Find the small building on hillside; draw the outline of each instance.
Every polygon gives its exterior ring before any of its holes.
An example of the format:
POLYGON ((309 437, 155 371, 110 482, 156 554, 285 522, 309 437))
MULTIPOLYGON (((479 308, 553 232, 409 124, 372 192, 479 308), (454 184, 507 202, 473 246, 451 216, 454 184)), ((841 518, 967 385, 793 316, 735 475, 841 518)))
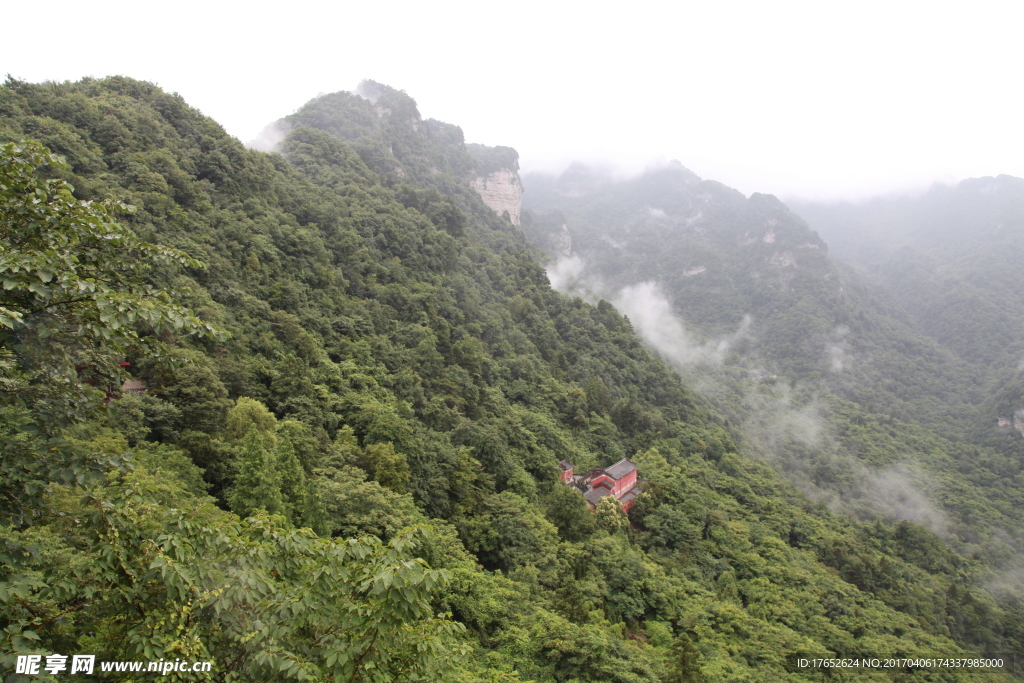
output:
POLYGON ((562 473, 561 479, 564 483, 575 486, 583 495, 592 508, 596 507, 601 498, 612 496, 621 503, 625 511, 629 510, 634 499, 642 491, 642 481, 637 480, 637 466, 628 459, 623 459, 606 468, 596 468, 586 475, 573 475, 573 465, 564 460, 560 462, 562 473))
POLYGON ((145 380, 135 379, 128 379, 122 384, 121 391, 122 394, 128 394, 141 395, 146 393, 147 387, 145 380))

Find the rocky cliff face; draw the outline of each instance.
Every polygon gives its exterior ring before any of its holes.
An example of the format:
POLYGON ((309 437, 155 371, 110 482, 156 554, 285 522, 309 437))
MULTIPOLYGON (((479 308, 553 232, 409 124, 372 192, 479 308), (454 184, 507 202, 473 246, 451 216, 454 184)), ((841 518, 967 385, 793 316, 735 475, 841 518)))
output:
POLYGON ((476 177, 472 182, 472 186, 480 195, 484 202, 499 215, 503 215, 507 211, 513 224, 519 227, 520 221, 523 191, 523 187, 518 174, 515 170, 507 169, 500 169, 488 175, 476 177))
POLYGON ((562 223, 559 230, 551 234, 551 238, 552 244, 556 251, 563 256, 569 257, 572 252, 572 237, 570 232, 566 223, 562 223))

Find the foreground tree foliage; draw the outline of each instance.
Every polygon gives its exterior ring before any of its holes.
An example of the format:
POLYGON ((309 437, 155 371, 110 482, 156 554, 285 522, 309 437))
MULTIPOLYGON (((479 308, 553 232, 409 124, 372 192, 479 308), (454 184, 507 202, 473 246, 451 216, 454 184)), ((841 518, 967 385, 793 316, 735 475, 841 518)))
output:
MULTIPOLYGON (((247 151, 209 119, 150 84, 115 78, 42 86, 10 81, 0 89, 0 140, 39 139, 69 159, 51 172, 72 184, 78 201, 108 199, 137 207, 123 221, 140 240, 193 254, 207 265, 165 265, 142 272, 146 287, 173 293, 202 321, 231 332, 230 338, 198 338, 167 329, 161 337, 178 363, 130 343, 123 354, 146 393, 114 399, 58 437, 95 460, 131 460, 135 468, 98 468, 95 480, 41 485, 33 524, 8 524, 0 599, 6 657, 25 652, 93 653, 111 659, 210 658, 218 679, 257 680, 517 682, 814 681, 795 661, 804 656, 924 656, 1019 649, 1021 620, 979 590, 967 565, 953 566, 927 530, 877 528, 833 515, 741 452, 734 434, 639 343, 630 323, 605 302, 594 306, 556 294, 521 234, 482 203, 463 181, 474 169, 455 126, 421 121, 407 95, 378 85, 376 106, 347 94, 322 99, 301 123, 323 121, 358 141, 354 149, 330 131, 296 126, 282 145, 288 157, 247 151), (593 516, 576 492, 556 483, 562 458, 584 470, 634 456, 648 487, 627 516, 607 506, 593 516)), ((2 426, 13 441, 30 439, 31 405, 2 426)), ((901 671, 902 680, 970 680, 957 672, 901 671)), ((127 325, 143 339, 157 334, 143 320, 127 325)), ((861 669, 850 680, 886 680, 861 669)))
POLYGON ((9 539, 7 558, 13 568, 7 572, 2 598, 7 619, 5 645, 18 652, 87 651, 102 660, 167 660, 216 661, 220 680, 326 680, 367 681, 444 680, 466 647, 456 644, 462 626, 433 612, 428 597, 450 577, 446 571, 431 570, 412 554, 425 532, 411 528, 395 536, 387 546, 372 537, 345 540, 315 537, 311 532, 282 528, 279 521, 260 515, 240 523, 203 502, 179 500, 191 509, 170 509, 136 481, 103 489, 103 499, 90 497, 75 511, 76 521, 28 530, 9 539))
POLYGON ((145 283, 143 273, 154 265, 202 266, 182 251, 143 242, 114 218, 115 212, 128 212, 131 207, 113 202, 83 202, 72 196, 73 187, 60 179, 46 179, 39 174, 44 166, 54 171, 67 170, 67 163, 36 142, 20 145, 8 143, 0 147, 0 377, 0 407, 9 419, 21 422, 20 434, 4 434, 0 446, 4 455, 0 488, 0 521, 26 524, 39 508, 42 493, 50 482, 94 482, 106 463, 102 459, 75 452, 60 439, 60 430, 94 415, 105 392, 118 388, 123 377, 117 362, 131 350, 156 356, 163 352, 156 336, 176 332, 210 335, 223 333, 172 299, 168 293, 145 283), (149 332, 141 337, 139 327, 149 332))
MULTIPOLYGON (((38 427, 7 438, 3 452, 5 527, 0 595, 4 626, 2 664, 12 667, 15 653, 87 651, 103 660, 218 659, 222 680, 337 680, 386 682, 445 678, 466 648, 449 642, 463 627, 432 612, 428 597, 449 578, 447 572, 430 569, 411 553, 424 530, 411 527, 395 535, 387 546, 374 537, 344 540, 319 539, 310 531, 288 530, 265 513, 241 523, 171 483, 161 492, 152 490, 153 472, 142 463, 127 478, 115 465, 126 462, 97 439, 77 445, 60 437, 74 423, 97 417, 102 409, 74 365, 87 351, 119 368, 111 359, 141 349, 155 355, 157 348, 139 336, 135 323, 143 322, 156 334, 172 330, 219 332, 162 292, 144 284, 131 259, 138 254, 198 267, 184 252, 144 244, 111 217, 111 206, 77 201, 66 183, 38 178, 39 167, 67 168, 63 161, 37 143, 0 149, 2 208, 0 274, 5 277, 0 322, 7 329, 0 343, 26 372, 5 365, 5 395, 16 394, 21 404, 5 405, 7 415, 24 413, 26 424, 38 427), (105 482, 79 503, 70 502, 75 493, 58 482, 86 485, 105 482), (58 521, 38 520, 44 509, 59 516, 58 521), (25 528, 30 521, 44 521, 42 528, 25 528)), ((243 440, 242 472, 232 504, 245 514, 257 508, 283 512, 278 471, 254 423, 243 440)), ((301 469, 290 445, 282 466, 294 490, 303 486, 301 469)), ((274 427, 277 420, 256 403, 274 427)))

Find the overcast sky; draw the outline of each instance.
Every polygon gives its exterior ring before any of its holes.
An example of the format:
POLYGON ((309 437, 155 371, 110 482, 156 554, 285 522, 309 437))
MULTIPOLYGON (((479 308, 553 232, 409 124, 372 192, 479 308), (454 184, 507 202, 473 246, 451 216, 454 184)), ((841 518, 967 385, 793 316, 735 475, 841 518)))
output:
POLYGON ((1002 2, 681 2, 578 3, 551 1, 324 3, 113 2, 8 3, 3 10, 5 29, 0 48, 0 70, 27 81, 62 80, 117 74, 153 81, 219 121, 232 134, 248 142, 268 123, 291 112, 318 93, 353 89, 364 77, 384 82, 413 95, 423 116, 461 125, 468 141, 516 147, 524 169, 557 169, 573 159, 613 159, 633 170, 655 160, 677 159, 703 177, 717 179, 748 194, 759 191, 786 197, 853 198, 876 192, 922 187, 934 181, 1004 173, 1024 177, 1022 3, 1002 2))

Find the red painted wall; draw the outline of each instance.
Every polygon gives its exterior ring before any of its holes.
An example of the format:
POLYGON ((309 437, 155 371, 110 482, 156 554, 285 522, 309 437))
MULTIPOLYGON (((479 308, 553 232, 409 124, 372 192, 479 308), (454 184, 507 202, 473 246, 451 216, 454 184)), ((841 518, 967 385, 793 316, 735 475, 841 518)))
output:
POLYGON ((617 497, 634 487, 636 483, 637 470, 635 469, 616 482, 612 490, 612 494, 617 497))

